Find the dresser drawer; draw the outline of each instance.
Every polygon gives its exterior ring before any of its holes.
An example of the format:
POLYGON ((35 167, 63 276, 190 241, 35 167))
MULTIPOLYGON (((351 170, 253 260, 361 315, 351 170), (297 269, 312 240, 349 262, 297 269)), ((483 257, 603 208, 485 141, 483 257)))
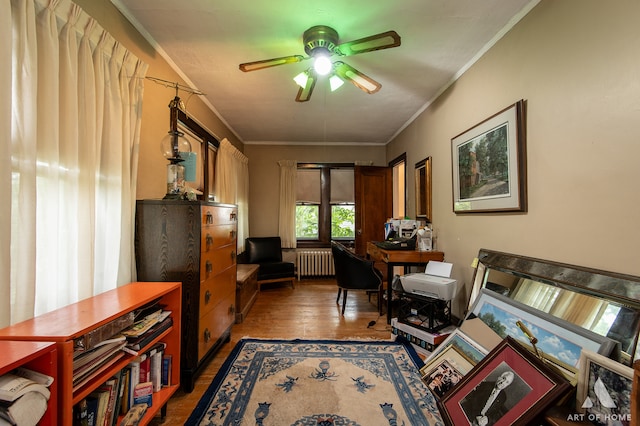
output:
POLYGON ((207 314, 231 292, 235 292, 236 284, 236 269, 232 266, 218 275, 212 277, 201 283, 200 306, 199 314, 201 318, 207 314))
POLYGON ((236 263, 236 249, 235 244, 213 249, 208 252, 202 253, 201 258, 200 281, 202 282, 218 274, 236 263))
POLYGON ((203 253, 208 252, 218 247, 230 244, 236 241, 236 227, 232 224, 228 224, 226 225, 219 225, 203 227, 202 229, 201 242, 201 250, 203 253))
POLYGON ((199 319, 198 336, 198 359, 200 359, 214 346, 216 342, 233 323, 235 320, 235 306, 234 304, 235 292, 230 292, 208 314, 199 319))
POLYGON ((205 226, 210 225, 233 224, 237 224, 237 209, 234 207, 208 206, 202 206, 202 225, 205 226))

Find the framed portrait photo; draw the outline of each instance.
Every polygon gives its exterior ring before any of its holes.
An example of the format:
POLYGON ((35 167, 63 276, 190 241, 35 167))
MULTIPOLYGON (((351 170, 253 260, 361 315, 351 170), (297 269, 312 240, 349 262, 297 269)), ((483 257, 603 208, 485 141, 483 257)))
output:
POLYGON ((548 367, 514 339, 507 337, 480 362, 453 388, 437 402, 445 424, 458 426, 463 425, 526 425, 573 388, 564 377, 548 367))
POLYGON ((526 175, 526 146, 525 101, 521 100, 479 123, 452 139, 453 209, 455 213, 527 212, 526 175))
POLYGON ((461 352, 455 346, 449 346, 425 364, 420 370, 423 380, 437 399, 442 397, 448 391, 452 388, 473 368, 474 364, 461 352))
POLYGON ((597 425, 609 425, 612 420, 618 421, 618 424, 631 424, 631 401, 633 378, 634 373, 632 368, 591 351, 582 351, 581 366, 576 395, 576 408, 584 414, 586 419, 597 425))

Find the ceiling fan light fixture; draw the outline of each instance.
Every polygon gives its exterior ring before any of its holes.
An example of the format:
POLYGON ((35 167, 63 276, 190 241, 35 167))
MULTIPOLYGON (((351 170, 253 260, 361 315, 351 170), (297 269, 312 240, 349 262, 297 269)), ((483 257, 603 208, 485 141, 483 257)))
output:
POLYGON ((327 75, 332 69, 332 63, 328 54, 323 52, 315 54, 314 59, 314 68, 315 72, 319 75, 327 75))
POLYGON ((375 93, 381 89, 381 84, 347 64, 340 61, 334 62, 334 68, 337 75, 343 79, 349 81, 362 90, 370 94, 375 93))
POLYGON ((331 93, 339 88, 344 84, 344 80, 343 80, 338 76, 334 74, 329 79, 331 93))
POLYGON ((309 79, 309 75, 307 71, 303 71, 294 77, 293 79, 296 83, 296 84, 302 88, 305 88, 308 80, 309 79))

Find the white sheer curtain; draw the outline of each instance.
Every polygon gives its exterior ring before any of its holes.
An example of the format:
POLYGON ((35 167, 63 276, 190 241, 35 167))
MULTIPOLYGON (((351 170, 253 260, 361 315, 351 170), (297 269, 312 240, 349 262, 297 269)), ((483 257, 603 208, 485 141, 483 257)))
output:
POLYGON ((283 248, 296 248, 297 244, 295 229, 295 212, 297 192, 296 178, 297 176, 297 162, 294 160, 280 160, 278 163, 280 167, 280 194, 279 217, 278 228, 279 226, 279 235, 281 239, 283 248))
POLYGON ((236 204, 238 208, 238 230, 237 241, 238 253, 243 253, 245 246, 245 238, 249 236, 248 208, 249 192, 249 175, 248 158, 242 153, 225 138, 221 141, 216 158, 216 164, 215 193, 218 202, 225 203, 236 204))
POLYGON ((1 101, 0 129, 9 129, 11 168, 10 174, 2 172, 0 183, 10 191, 10 207, 3 206, 3 223, 0 234, 2 277, 0 294, 10 294, 0 300, 0 326, 26 319, 131 281, 134 277, 133 258, 133 238, 136 173, 143 80, 147 66, 131 55, 74 3, 68 0, 2 0, 1 20, 11 19, 0 31, 10 30, 0 46, 3 63, 11 65, 11 88, 10 95, 11 114, 5 114, 6 100, 1 101), (6 37, 13 41, 7 53, 6 37), (12 224, 10 230, 6 229, 5 222, 12 224))

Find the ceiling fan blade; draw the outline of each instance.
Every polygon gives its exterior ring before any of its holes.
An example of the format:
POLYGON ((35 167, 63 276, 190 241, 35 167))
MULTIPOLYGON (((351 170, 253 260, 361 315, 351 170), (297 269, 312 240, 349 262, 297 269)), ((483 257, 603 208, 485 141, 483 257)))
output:
POLYGON ((285 64, 300 62, 309 58, 306 58, 300 55, 292 55, 288 56, 258 61, 253 62, 243 63, 239 65, 239 69, 244 72, 248 72, 285 64))
POLYGON ((342 43, 335 48, 335 52, 343 56, 348 56, 378 50, 396 47, 401 45, 401 37, 394 31, 388 31, 386 32, 359 39, 342 43))
POLYGON ((376 93, 382 86, 381 84, 347 64, 340 61, 334 62, 334 69, 338 76, 346 80, 348 80, 356 86, 366 92, 370 94, 376 93))
POLYGON ((314 89, 317 79, 314 73, 309 73, 306 83, 305 87, 299 87, 299 89, 295 99, 296 102, 305 102, 309 100, 314 89))

